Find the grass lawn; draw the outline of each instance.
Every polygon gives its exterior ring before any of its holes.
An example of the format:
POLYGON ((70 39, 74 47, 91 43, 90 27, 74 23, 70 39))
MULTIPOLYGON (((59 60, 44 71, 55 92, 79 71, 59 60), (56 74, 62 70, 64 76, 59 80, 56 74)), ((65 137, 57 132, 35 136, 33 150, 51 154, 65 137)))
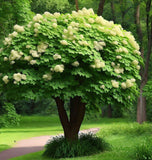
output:
MULTIPOLYGON (((66 160, 133 160, 134 158, 132 157, 134 149, 138 144, 142 143, 146 137, 152 137, 152 124, 148 123, 143 123, 145 124, 140 125, 134 122, 132 122, 126 119, 112 119, 102 118, 100 119, 85 120, 82 125, 81 129, 85 129, 98 127, 101 129, 100 130, 97 135, 105 138, 107 142, 108 142, 112 145, 112 149, 113 150, 102 153, 86 157, 69 158, 63 159, 66 160)), ((29 116, 31 117, 22 117, 21 123, 20 127, 3 129, 0 130, 1 134, 0 135, 0 150, 2 150, 6 149, 10 147, 14 144, 14 140, 18 140, 25 139, 31 137, 45 135, 55 135, 59 133, 62 133, 62 128, 59 122, 59 120, 57 116, 47 117, 33 116, 29 116)), ((12 160, 46 160, 48 159, 41 158, 41 154, 44 152, 42 151, 34 153, 33 153, 23 156, 15 158, 10 159, 12 160)))

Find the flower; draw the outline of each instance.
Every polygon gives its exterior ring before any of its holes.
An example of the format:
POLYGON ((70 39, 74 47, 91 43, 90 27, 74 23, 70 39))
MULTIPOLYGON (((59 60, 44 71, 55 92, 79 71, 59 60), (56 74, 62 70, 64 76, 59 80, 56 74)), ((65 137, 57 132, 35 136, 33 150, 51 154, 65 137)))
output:
POLYGON ((25 80, 26 80, 26 75, 24 74, 18 73, 14 73, 13 78, 15 81, 16 82, 18 82, 22 80, 22 79, 25 80))
POLYGON ((127 87, 125 82, 123 82, 122 84, 121 82, 121 87, 124 89, 128 88, 127 87))
POLYGON ((6 74, 2 79, 6 85, 9 81, 8 78, 8 77, 6 74))
POLYGON ((57 23, 54 23, 52 24, 53 28, 57 28, 57 23))
POLYGON ((43 79, 47 81, 47 80, 51 80, 52 78, 52 74, 50 73, 45 74, 43 75, 43 79))
POLYGON ((41 14, 37 14, 33 17, 33 21, 36 21, 37 22, 41 20, 42 18, 43 20, 43 16, 41 14))
POLYGON ((61 55, 57 54, 56 54, 52 56, 54 57, 53 58, 54 60, 61 59, 61 55))
POLYGON ((64 70, 64 65, 62 63, 61 65, 57 65, 54 67, 54 71, 57 72, 61 72, 61 74, 64 70))
POLYGON ((79 62, 77 61, 76 61, 72 63, 72 66, 77 67, 79 66, 79 62))
POLYGON ((31 65, 36 64, 37 61, 35 60, 31 60, 30 63, 31 65))
POLYGON ((115 88, 119 88, 119 82, 118 82, 115 80, 111 80, 112 86, 115 88))
POLYGON ((30 54, 34 57, 39 57, 39 53, 38 55, 37 51, 33 50, 30 50, 30 54))
POLYGON ((105 89, 105 85, 101 85, 100 87, 101 89, 105 89))
POLYGON ((68 44, 66 40, 62 40, 59 42, 63 45, 68 45, 68 44))
POLYGON ((117 59, 122 59, 122 57, 120 56, 116 56, 117 59))
POLYGON ((41 42, 37 47, 38 52, 40 53, 45 52, 45 51, 48 46, 49 45, 43 42, 41 42))
POLYGON ((132 61, 133 65, 137 66, 139 62, 136 60, 134 60, 132 61))
POLYGON ((29 61, 33 58, 30 56, 26 56, 25 55, 24 60, 29 61))
POLYGON ((21 26, 16 24, 14 27, 14 31, 15 30, 18 32, 24 32, 25 30, 24 31, 24 26, 21 26))

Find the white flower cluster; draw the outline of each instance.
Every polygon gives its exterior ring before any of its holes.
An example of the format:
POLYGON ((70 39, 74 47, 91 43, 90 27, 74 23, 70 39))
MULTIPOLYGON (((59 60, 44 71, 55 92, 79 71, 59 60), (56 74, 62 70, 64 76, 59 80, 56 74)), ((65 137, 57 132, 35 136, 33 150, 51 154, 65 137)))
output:
POLYGON ((40 53, 45 52, 48 47, 48 44, 47 44, 43 42, 41 42, 37 47, 38 53, 40 53))
POLYGON ((22 80, 26 80, 26 75, 24 74, 18 73, 14 73, 13 78, 15 80, 14 83, 15 84, 20 81, 22 80))
POLYGON ((33 65, 37 63, 37 61, 35 60, 30 60, 30 64, 33 65))
POLYGON ((120 64, 115 65, 115 63, 113 61, 111 64, 114 68, 115 73, 119 74, 122 73, 123 74, 124 73, 124 69, 122 68, 120 68, 120 64))
POLYGON ((23 53, 24 52, 20 52, 13 50, 11 50, 11 55, 10 53, 9 60, 11 61, 18 60, 22 57, 23 53))
POLYGON ((57 28, 57 23, 54 23, 52 24, 53 28, 57 28))
POLYGON ((64 70, 64 65, 62 64, 58 65, 56 65, 53 70, 53 71, 62 73, 64 70))
POLYGON ((93 9, 92 8, 88 9, 84 8, 83 9, 78 11, 79 12, 73 11, 72 12, 72 16, 78 17, 76 16, 82 16, 86 15, 87 16, 95 14, 94 13, 93 9))
POLYGON ((44 15, 48 17, 52 16, 53 15, 49 12, 47 11, 43 13, 45 14, 44 15))
POLYGON ((129 43, 125 40, 124 40, 121 42, 125 45, 127 45, 129 43))
POLYGON ((94 61, 94 65, 91 65, 92 68, 101 68, 105 67, 105 62, 103 61, 99 61, 101 60, 97 59, 94 61))
POLYGON ((21 26, 16 24, 14 27, 14 30, 18 32, 24 32, 25 30, 24 31, 24 26, 21 26))
POLYGON ((123 30, 121 26, 122 25, 115 25, 113 29, 111 30, 116 33, 114 34, 122 37, 124 37, 123 30))
POLYGON ((8 34, 10 35, 8 36, 12 38, 17 36, 18 34, 19 33, 15 31, 13 32, 10 34, 8 34))
POLYGON ((101 89, 105 89, 105 85, 101 85, 100 87, 101 89))
POLYGON ((26 61, 31 61, 32 59, 32 57, 30 56, 25 56, 24 59, 26 61))
POLYGON ((91 25, 87 23, 84 23, 84 26, 87 28, 91 28, 91 25))
POLYGON ((68 45, 68 42, 66 40, 62 40, 59 42, 63 45, 68 45))
MULTIPOLYGON (((68 28, 63 30, 65 31, 64 32, 62 36, 64 39, 73 40, 76 38, 74 34, 74 28, 72 26, 68 26, 68 28)), ((62 44, 62 43, 61 42, 61 44, 62 44)))
POLYGON ((34 57, 40 57, 41 54, 37 54, 39 53, 35 50, 30 50, 30 54, 34 57))
POLYGON ((116 50, 117 53, 123 52, 127 54, 128 54, 128 50, 124 47, 121 47, 117 49, 116 50))
POLYGON ((86 41, 78 41, 79 44, 85 46, 89 46, 88 42, 86 41))
POLYGON ((43 19, 43 16, 41 14, 37 14, 33 17, 33 21, 37 22, 41 22, 41 19, 43 19))
POLYGON ((97 51, 104 49, 103 48, 103 46, 106 46, 105 42, 101 41, 101 42, 94 41, 94 46, 97 51))
POLYGON ((2 79, 6 85, 9 81, 8 78, 8 77, 6 74, 2 79))
POLYGON ((47 81, 52 79, 52 74, 50 73, 45 74, 43 75, 43 79, 47 81))
POLYGON ((129 42, 136 50, 139 50, 139 46, 137 42, 136 43, 134 36, 130 33, 132 32, 124 32, 124 34, 127 38, 128 36, 129 42))
POLYGON ((54 61, 55 60, 63 58, 60 56, 62 55, 56 54, 54 55, 53 56, 54 61))
POLYGON ((119 44, 118 41, 113 41, 112 44, 117 45, 119 44))
POLYGON ((115 80, 111 80, 112 86, 115 88, 119 88, 119 82, 118 82, 115 80))
POLYGON ((57 19, 60 15, 60 13, 59 12, 55 12, 54 15, 57 19))
POLYGON ((137 50, 133 50, 135 51, 132 53, 136 54, 141 55, 141 52, 137 50))
POLYGON ((99 17, 96 17, 95 22, 104 26, 109 26, 113 25, 113 22, 112 21, 110 22, 106 20, 101 16, 97 16, 99 17))
POLYGON ((122 82, 121 85, 122 88, 124 89, 132 87, 134 85, 135 79, 131 78, 133 79, 127 79, 126 82, 122 82))
POLYGON ((122 59, 123 58, 119 55, 115 57, 118 59, 122 59))
POLYGON ((72 63, 72 66, 77 67, 79 66, 79 62, 77 61, 76 61, 72 63))
POLYGON ((92 24, 93 23, 96 21, 92 18, 90 18, 89 17, 88 22, 92 24))
POLYGON ((10 45, 12 41, 12 38, 10 37, 6 37, 4 41, 3 40, 4 45, 10 45))
POLYGON ((138 70, 140 70, 140 65, 137 64, 140 63, 136 60, 134 60, 133 59, 132 64, 135 65, 138 70))

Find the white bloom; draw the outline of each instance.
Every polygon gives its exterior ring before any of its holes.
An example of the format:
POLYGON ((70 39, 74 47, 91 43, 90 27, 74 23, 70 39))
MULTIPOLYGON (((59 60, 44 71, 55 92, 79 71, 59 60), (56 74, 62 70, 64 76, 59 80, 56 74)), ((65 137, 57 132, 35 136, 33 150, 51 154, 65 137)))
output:
POLYGON ((43 75, 43 79, 47 81, 47 80, 51 80, 52 78, 52 74, 50 73, 45 74, 43 75))
POLYGON ((8 77, 6 74, 2 79, 6 85, 9 81, 8 78, 8 77))
POLYGON ((15 61, 11 61, 10 63, 11 65, 15 64, 15 61))
POLYGON ((101 68, 105 67, 105 62, 103 61, 99 61, 101 60, 97 59, 94 61, 95 65, 94 63, 96 69, 97 68, 101 68))
POLYGON ((118 45, 118 42, 117 41, 113 41, 112 44, 118 45))
POLYGON ((37 14, 33 17, 33 21, 39 22, 38 21, 44 18, 43 17, 43 16, 39 14, 37 14))
POLYGON ((90 18, 88 19, 89 23, 94 23, 96 21, 92 18, 90 18))
POLYGON ((52 56, 54 57, 53 58, 54 60, 61 59, 61 55, 57 54, 56 54, 52 56))
POLYGON ((57 28, 57 23, 54 23, 52 24, 53 28, 57 28))
POLYGON ((26 45, 26 48, 31 48, 31 46, 30 45, 26 45))
POLYGON ((137 66, 139 62, 137 60, 133 60, 135 61, 132 61, 133 65, 137 66))
POLYGON ((18 32, 24 32, 25 30, 24 31, 24 26, 21 26, 16 24, 14 27, 14 31, 15 30, 18 32))
POLYGON ((127 87, 125 82, 123 82, 122 84, 121 82, 121 86, 123 89, 127 89, 125 88, 127 87))
POLYGON ((57 20, 55 19, 51 19, 51 21, 57 23, 57 20))
POLYGON ((34 26, 36 28, 37 28, 41 25, 39 23, 35 23, 34 26))
POLYGON ((55 12, 54 15, 56 18, 60 16, 60 13, 59 12, 55 12))
POLYGON ((100 88, 105 89, 105 85, 101 85, 100 88))
POLYGON ((68 45, 68 44, 66 40, 62 40, 59 42, 63 45, 68 45))
POLYGON ((132 53, 136 54, 141 55, 141 52, 137 50, 133 50, 135 51, 132 53))
POLYGON ((140 70, 140 66, 138 65, 135 67, 139 70, 140 70))
POLYGON ((57 72, 58 72, 62 73, 64 70, 64 65, 60 64, 62 65, 57 65, 54 67, 54 71, 57 72))
POLYGON ((4 61, 7 61, 9 59, 6 57, 4 57, 4 61))
POLYGON ((91 25, 87 23, 84 23, 84 26, 88 28, 91 28, 91 25))
POLYGON ((129 88, 133 86, 133 84, 131 80, 129 78, 128 80, 127 78, 126 83, 127 88, 129 88))
POLYGON ((129 43, 125 40, 124 40, 121 42, 125 45, 127 45, 129 43))
POLYGON ((33 58, 30 56, 26 56, 25 55, 24 60, 29 61, 33 58))
POLYGON ((37 51, 33 50, 30 50, 30 54, 34 57, 39 57, 39 53, 38 55, 37 51))
POLYGON ((13 78, 16 82, 18 82, 22 80, 22 79, 25 80, 26 80, 26 75, 24 74, 18 73, 14 73, 13 78))
POLYGON ((72 66, 77 67, 79 66, 79 62, 77 61, 76 61, 72 63, 72 66))
POLYGON ((48 44, 41 42, 37 47, 38 52, 40 53, 45 52, 45 51, 48 46, 48 44))
POLYGON ((45 13, 44 11, 44 15, 50 17, 48 16, 52 16, 52 14, 51 13, 46 11, 45 13))
POLYGON ((122 57, 120 56, 116 56, 117 59, 122 59, 122 57))
POLYGON ((11 35, 14 37, 16 37, 18 34, 15 30, 11 35))
POLYGON ((112 86, 115 88, 119 88, 119 82, 118 82, 115 80, 111 80, 112 86))
POLYGON ((31 60, 30 63, 32 65, 36 64, 36 60, 31 60))

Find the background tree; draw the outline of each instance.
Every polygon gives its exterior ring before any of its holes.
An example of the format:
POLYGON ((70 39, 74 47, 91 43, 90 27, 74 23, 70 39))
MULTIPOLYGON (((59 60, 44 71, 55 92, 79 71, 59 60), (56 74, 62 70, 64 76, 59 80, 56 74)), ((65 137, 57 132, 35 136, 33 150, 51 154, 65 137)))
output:
POLYGON ((4 47, 0 55, 0 65, 1 78, 0 82, 2 86, 1 88, 8 100, 9 99, 25 97, 34 99, 38 97, 53 97, 56 102, 61 123, 63 127, 65 137, 70 140, 77 139, 79 130, 84 117, 86 107, 89 109, 97 109, 100 104, 114 104, 119 103, 125 106, 130 105, 135 99, 135 95, 138 95, 138 88, 136 82, 136 80, 140 79, 139 72, 140 67, 139 64, 143 62, 140 56, 139 47, 131 33, 124 30, 120 25, 116 25, 94 14, 92 9, 84 9, 77 12, 73 11, 72 14, 61 15, 58 13, 51 14, 47 11, 43 15, 37 14, 29 24, 25 26, 14 25, 14 29, 15 31, 5 38, 4 47), (65 110, 64 104, 67 99, 69 99, 70 114, 69 118, 65 110))

